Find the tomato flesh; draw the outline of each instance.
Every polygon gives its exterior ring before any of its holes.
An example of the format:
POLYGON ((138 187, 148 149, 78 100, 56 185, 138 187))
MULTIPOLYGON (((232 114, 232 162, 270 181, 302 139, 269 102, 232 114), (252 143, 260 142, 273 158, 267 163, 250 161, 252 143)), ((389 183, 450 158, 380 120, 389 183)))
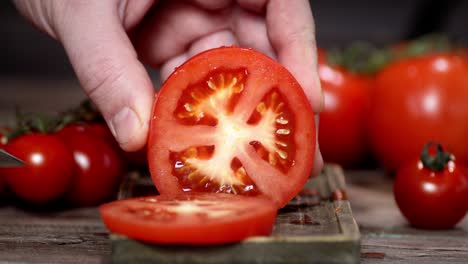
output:
POLYGON ((252 195, 267 194, 282 206, 299 192, 303 184, 307 179, 312 168, 315 145, 315 126, 312 109, 301 87, 288 71, 276 62, 253 50, 230 47, 224 47, 205 52, 191 59, 174 72, 163 85, 153 108, 153 117, 150 128, 148 158, 153 179, 160 193, 175 193, 185 191, 195 191, 252 195))
POLYGON ((153 243, 176 244, 219 244, 237 242, 252 236, 270 235, 276 216, 276 207, 272 202, 264 197, 247 197, 225 194, 203 193, 189 193, 191 194, 153 196, 116 201, 101 206, 100 210, 104 223, 110 231, 127 236, 131 238, 153 243))
POLYGON ((250 178, 240 160, 232 157, 231 152, 237 145, 251 144, 261 158, 283 172, 287 172, 292 164, 294 152, 294 143, 290 136, 294 129, 294 120, 288 108, 277 91, 272 91, 263 98, 247 122, 238 118, 232 114, 233 107, 243 89, 244 85, 241 80, 245 79, 246 71, 238 71, 243 74, 221 73, 216 73, 203 82, 185 90, 178 104, 178 108, 174 114, 184 125, 208 125, 217 128, 217 142, 212 146, 191 147, 180 152, 170 154, 174 168, 173 172, 179 180, 184 190, 191 190, 243 194, 258 194, 257 188, 250 178), (265 135, 256 135, 258 130, 265 131, 265 135), (191 94, 189 99, 186 94, 191 94))

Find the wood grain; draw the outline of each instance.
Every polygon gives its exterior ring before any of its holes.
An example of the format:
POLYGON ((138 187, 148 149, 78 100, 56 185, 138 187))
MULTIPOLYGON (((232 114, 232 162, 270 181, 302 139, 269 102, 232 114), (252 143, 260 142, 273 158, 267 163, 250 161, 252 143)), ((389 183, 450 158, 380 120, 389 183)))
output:
POLYGON ((0 208, 0 263, 108 263, 110 258, 110 245, 107 231, 101 222, 96 208, 88 208, 51 212, 45 212, 25 210, 15 206, 5 206, 0 208))

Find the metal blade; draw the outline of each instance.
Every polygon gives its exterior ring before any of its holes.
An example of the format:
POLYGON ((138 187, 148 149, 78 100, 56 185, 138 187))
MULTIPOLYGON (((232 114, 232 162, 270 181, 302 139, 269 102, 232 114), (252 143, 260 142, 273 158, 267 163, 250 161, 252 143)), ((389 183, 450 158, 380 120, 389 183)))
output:
POLYGON ((24 161, 14 156, 2 149, 0 149, 0 167, 19 167, 24 165, 24 161))

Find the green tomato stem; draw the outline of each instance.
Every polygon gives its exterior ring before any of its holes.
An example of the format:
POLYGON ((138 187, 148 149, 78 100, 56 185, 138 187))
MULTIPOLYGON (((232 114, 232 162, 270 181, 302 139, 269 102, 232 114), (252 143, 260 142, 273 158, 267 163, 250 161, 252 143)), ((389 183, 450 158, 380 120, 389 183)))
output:
POLYGON ((428 169, 432 171, 439 172, 446 168, 447 165, 449 161, 454 160, 454 156, 450 153, 444 151, 442 146, 438 143, 432 142, 428 142, 424 147, 422 151, 421 156, 420 158, 424 166, 428 169), (435 155, 431 155, 429 152, 429 147, 434 146, 436 147, 436 151, 435 155))

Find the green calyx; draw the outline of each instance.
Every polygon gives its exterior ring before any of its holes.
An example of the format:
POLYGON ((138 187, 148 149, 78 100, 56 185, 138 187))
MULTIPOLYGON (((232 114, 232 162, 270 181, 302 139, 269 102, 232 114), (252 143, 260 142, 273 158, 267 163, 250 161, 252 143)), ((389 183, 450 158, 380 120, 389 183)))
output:
POLYGON ((84 101, 80 103, 77 107, 72 108, 64 112, 60 113, 56 127, 57 131, 69 124, 76 123, 87 122, 106 123, 103 117, 96 107, 89 99, 85 99, 84 101))
POLYGON ((404 42, 400 48, 394 46, 384 47, 378 47, 368 42, 360 41, 356 41, 345 47, 331 49, 327 51, 327 61, 333 66, 339 66, 351 72, 359 74, 367 74, 371 75, 376 73, 390 63, 396 60, 419 56, 433 52, 447 52, 456 50, 457 45, 445 35, 439 34, 429 34, 404 42))
POLYGON ((42 113, 27 113, 21 112, 17 107, 16 112, 16 123, 12 129, 5 129, 1 131, 4 136, 2 139, 2 144, 5 144, 15 138, 25 134, 34 133, 52 133, 55 129, 57 122, 57 118, 51 115, 47 115, 42 113))
POLYGON ((398 51, 393 55, 398 58, 405 58, 418 56, 426 54, 432 52, 446 52, 454 50, 456 45, 446 36, 441 34, 430 34, 428 35, 424 35, 419 38, 412 40, 408 42, 406 47, 400 51, 398 51))
POLYGON ((454 160, 454 156, 450 153, 444 151, 442 146, 440 144, 433 142, 428 142, 424 147, 420 158, 425 168, 435 172, 439 172, 443 170, 447 167, 448 162, 454 160), (436 152, 433 156, 429 153, 429 149, 433 146, 435 146, 436 150, 436 152))
POLYGON ((342 49, 332 49, 327 52, 327 60, 331 65, 340 66, 351 72, 361 74, 374 74, 390 62, 391 58, 390 53, 385 49, 380 49, 373 45, 367 42, 355 42, 348 46, 342 49))
POLYGON ((30 113, 21 112, 17 106, 16 111, 16 123, 12 129, 2 129, 0 132, 4 135, 1 139, 3 145, 15 138, 25 134, 34 133, 42 133, 44 134, 57 132, 66 126, 73 123, 88 122, 104 122, 104 119, 97 109, 95 105, 88 100, 84 100, 80 105, 58 114, 30 113))

